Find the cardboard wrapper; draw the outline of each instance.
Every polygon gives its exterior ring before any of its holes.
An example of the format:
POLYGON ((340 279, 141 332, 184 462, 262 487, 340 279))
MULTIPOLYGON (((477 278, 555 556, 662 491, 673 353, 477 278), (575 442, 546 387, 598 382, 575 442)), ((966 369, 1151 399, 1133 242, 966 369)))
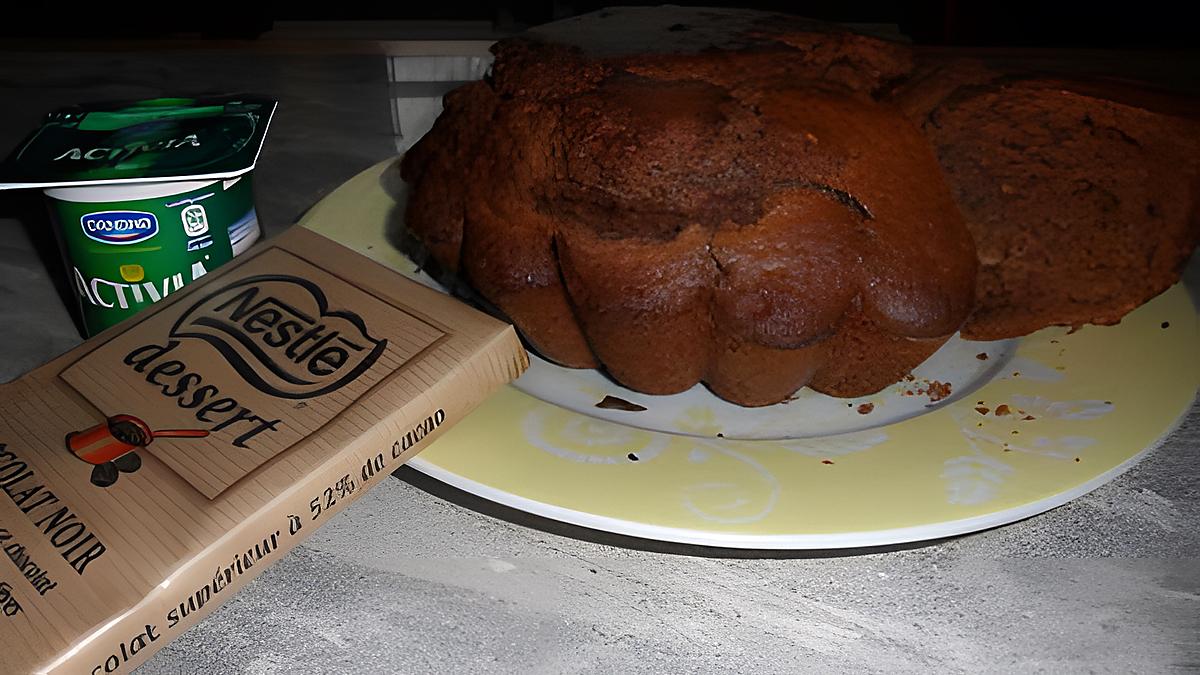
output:
POLYGON ((528 361, 511 327, 408 280, 316 234, 296 227, 178 293, 0 390, 0 491, 0 660, 4 672, 126 673, 233 595, 239 588, 464 416, 494 390, 522 373, 528 361))

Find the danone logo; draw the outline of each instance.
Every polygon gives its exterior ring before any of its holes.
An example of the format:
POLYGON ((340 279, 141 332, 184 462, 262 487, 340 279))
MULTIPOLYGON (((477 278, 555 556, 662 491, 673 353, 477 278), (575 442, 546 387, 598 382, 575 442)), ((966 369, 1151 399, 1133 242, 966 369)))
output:
POLYGON ((159 224, 156 216, 152 213, 137 211, 104 211, 87 214, 81 217, 81 226, 84 233, 88 238, 103 243, 121 245, 135 244, 153 238, 159 231, 159 224))
POLYGON ((329 311, 326 297, 317 285, 305 279, 286 275, 259 275, 237 281, 208 294, 184 313, 171 329, 171 338, 194 338, 211 344, 246 381, 261 391, 272 396, 291 399, 311 398, 337 390, 370 368, 387 347, 387 341, 370 337, 362 319, 350 311, 329 311))

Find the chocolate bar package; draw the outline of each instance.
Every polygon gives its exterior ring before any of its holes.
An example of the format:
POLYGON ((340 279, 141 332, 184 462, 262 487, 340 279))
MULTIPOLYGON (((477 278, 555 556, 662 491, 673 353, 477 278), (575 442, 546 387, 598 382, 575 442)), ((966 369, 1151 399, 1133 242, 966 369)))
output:
POLYGON ((311 231, 294 228, 53 361, 0 389, 0 642, 4 672, 120 673, 129 671, 231 596, 245 583, 463 417, 493 391, 520 374, 529 363, 511 327, 446 296, 412 282, 311 231))

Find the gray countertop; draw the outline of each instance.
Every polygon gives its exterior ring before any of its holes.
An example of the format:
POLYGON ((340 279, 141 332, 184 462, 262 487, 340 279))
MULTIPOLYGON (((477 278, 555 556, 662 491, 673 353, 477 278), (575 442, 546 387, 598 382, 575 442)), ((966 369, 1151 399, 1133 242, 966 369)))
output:
MULTIPOLYGON (((1054 511, 1002 528, 922 546, 834 555, 730 557, 726 552, 662 546, 601 535, 494 507, 404 469, 347 509, 222 607, 142 666, 140 673, 540 672, 781 671, 942 671, 1155 672, 1200 669, 1200 411, 1195 404, 1180 428, 1158 449, 1117 480, 1054 511)), ((180 91, 245 90, 277 95, 282 103, 256 174, 260 217, 269 233, 277 232, 341 182, 395 152, 386 63, 382 54, 230 49, 78 52, 0 52, 0 146, 10 148, 50 108, 77 101, 147 96, 180 91)), ((0 378, 11 379, 79 342, 78 335, 39 252, 50 246, 36 200, 9 195, 0 198, 0 338, 7 352, 0 378)))

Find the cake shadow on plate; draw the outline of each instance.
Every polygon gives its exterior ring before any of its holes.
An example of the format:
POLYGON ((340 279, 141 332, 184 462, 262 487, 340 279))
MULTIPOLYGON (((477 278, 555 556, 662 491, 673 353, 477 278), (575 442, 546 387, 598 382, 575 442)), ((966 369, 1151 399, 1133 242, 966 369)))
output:
POLYGON ((1200 314, 1200 249, 1193 253, 1193 254, 1184 270, 1182 277, 1182 282, 1196 311, 1200 314))

